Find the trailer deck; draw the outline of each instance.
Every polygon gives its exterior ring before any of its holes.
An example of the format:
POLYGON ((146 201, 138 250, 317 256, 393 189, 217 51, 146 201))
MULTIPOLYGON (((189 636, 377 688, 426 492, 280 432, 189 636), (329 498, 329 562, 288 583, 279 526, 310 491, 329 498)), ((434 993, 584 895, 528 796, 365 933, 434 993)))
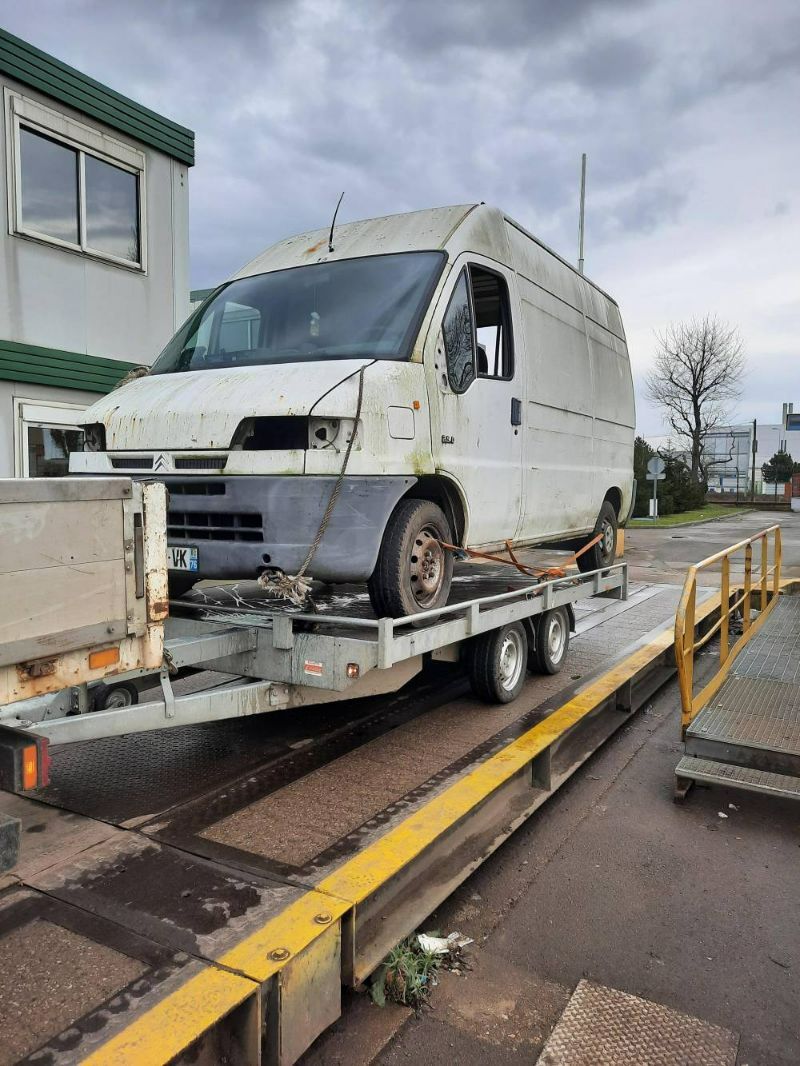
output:
MULTIPOLYGON (((466 695, 466 682, 453 664, 437 663, 395 695, 234 720, 53 747, 52 784, 34 797, 3 796, 3 808, 24 820, 20 866, 4 879, 0 906, 4 928, 0 1028, 9 1044, 0 1048, 0 1063, 31 1057, 30 1062, 164 1062, 187 1053, 199 1062, 256 1062, 263 1019, 263 1061, 291 1063, 339 1013, 341 985, 361 983, 394 943, 408 933, 582 764, 674 671, 670 622, 679 591, 673 586, 636 586, 627 602, 591 599, 577 615, 577 633, 564 674, 532 679, 514 704, 487 708, 466 695), (41 963, 20 977, 20 953, 41 963)), ((714 616, 713 599, 698 608, 698 627, 714 616)))

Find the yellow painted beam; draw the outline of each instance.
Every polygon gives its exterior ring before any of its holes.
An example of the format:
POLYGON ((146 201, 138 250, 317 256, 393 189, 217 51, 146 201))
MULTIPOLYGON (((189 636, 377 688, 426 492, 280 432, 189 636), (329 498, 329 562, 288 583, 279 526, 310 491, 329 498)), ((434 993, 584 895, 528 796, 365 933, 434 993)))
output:
POLYGON ((125 1028, 82 1061, 89 1066, 159 1066, 171 1060, 250 996, 258 994, 258 985, 240 976, 209 966, 134 1020, 125 1028))

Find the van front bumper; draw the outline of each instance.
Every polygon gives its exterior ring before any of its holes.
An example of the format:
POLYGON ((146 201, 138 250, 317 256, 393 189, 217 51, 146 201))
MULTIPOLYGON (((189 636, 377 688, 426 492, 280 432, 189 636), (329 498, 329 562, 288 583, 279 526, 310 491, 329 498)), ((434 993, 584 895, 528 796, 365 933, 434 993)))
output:
MULTIPOLYGON (((167 476, 162 479, 169 491, 167 538, 169 545, 198 547, 198 579, 254 578, 265 569, 275 568, 294 575, 300 568, 316 535, 336 481, 336 476, 215 476, 207 478, 196 476, 167 476)), ((374 569, 386 522, 400 498, 411 488, 417 478, 401 476, 345 476, 333 513, 308 572, 315 579, 334 582, 365 581, 374 569)))

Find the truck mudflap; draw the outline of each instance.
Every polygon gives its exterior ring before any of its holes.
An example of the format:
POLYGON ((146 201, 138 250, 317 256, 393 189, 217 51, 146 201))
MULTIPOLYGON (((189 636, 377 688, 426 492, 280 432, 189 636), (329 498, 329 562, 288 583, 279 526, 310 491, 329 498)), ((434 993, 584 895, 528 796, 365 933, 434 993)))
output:
POLYGON ((166 492, 161 483, 134 483, 125 478, 0 479, 0 602, 4 603, 0 624, 0 706, 136 669, 159 669, 163 658, 163 624, 168 612, 166 577, 166 492))

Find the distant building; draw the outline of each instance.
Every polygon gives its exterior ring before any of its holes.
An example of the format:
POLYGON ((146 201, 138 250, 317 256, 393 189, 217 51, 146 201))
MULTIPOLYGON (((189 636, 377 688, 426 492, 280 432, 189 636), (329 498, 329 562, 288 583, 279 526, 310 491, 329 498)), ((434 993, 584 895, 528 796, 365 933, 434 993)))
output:
MULTIPOLYGON (((708 435, 704 450, 704 460, 707 468, 709 492, 750 492, 753 469, 753 422, 740 424, 717 427, 708 435)), ((782 422, 775 424, 756 424, 755 492, 775 493, 776 486, 763 484, 762 467, 779 450, 787 451, 796 461, 800 461, 800 414, 793 413, 793 404, 783 404, 782 422)), ((780 483, 776 488, 779 495, 784 491, 780 483)))
POLYGON ((0 84, 3 96, 0 142, 0 180, 5 180, 6 223, 0 231, 0 477, 66 474, 68 451, 81 446, 80 413, 101 393, 109 391, 133 366, 150 363, 188 313, 188 168, 194 163, 194 134, 0 29, 0 84))

